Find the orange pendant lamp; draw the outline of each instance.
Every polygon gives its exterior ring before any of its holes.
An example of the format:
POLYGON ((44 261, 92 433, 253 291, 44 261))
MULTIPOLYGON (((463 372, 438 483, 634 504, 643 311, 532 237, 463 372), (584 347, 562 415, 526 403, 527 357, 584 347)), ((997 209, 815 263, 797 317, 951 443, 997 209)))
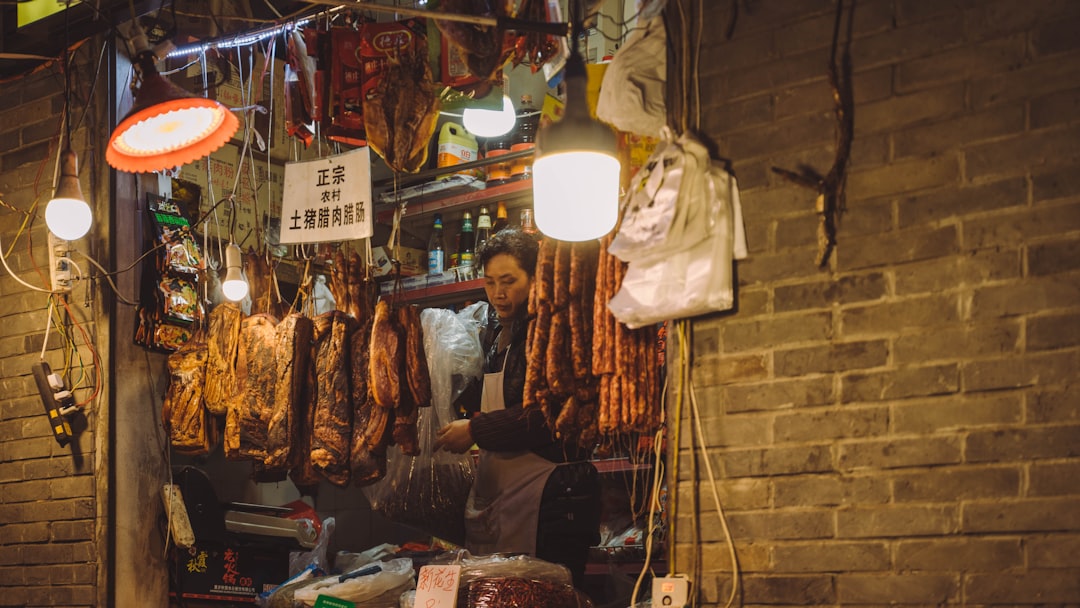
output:
POLYGON ((132 109, 113 131, 106 150, 106 160, 114 169, 134 173, 158 172, 180 166, 209 155, 229 141, 238 129, 240 121, 228 108, 215 100, 194 96, 161 76, 157 71, 154 54, 144 42, 142 49, 136 52, 135 58, 141 80, 132 109))

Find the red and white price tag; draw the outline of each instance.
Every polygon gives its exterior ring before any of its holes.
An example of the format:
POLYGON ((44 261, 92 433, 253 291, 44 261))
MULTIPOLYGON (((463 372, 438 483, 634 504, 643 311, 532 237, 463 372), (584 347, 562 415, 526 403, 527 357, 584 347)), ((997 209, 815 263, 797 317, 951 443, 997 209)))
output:
POLYGON ((460 579, 461 565, 427 565, 421 567, 418 576, 414 608, 455 608, 460 579))

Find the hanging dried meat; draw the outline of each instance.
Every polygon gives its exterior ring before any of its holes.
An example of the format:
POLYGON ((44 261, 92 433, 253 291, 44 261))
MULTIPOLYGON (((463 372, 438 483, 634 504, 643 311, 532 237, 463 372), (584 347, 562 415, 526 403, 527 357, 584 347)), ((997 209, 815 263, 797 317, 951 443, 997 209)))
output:
POLYGON ((418 407, 427 407, 431 405, 431 381, 424 348, 424 338, 419 309, 415 306, 406 305, 399 308, 399 319, 404 333, 405 351, 405 368, 407 384, 413 401, 418 407))
POLYGON ((290 450, 289 461, 289 477, 298 488, 302 494, 314 494, 321 477, 314 467, 310 458, 312 438, 314 426, 315 403, 318 394, 316 382, 315 347, 313 343, 310 348, 305 374, 305 379, 299 405, 297 409, 298 431, 290 450))
POLYGON ((626 265, 606 250, 611 240, 610 235, 602 240, 596 272, 592 338, 592 372, 600 377, 597 423, 599 432, 611 436, 630 432, 650 435, 660 426, 660 392, 659 373, 656 353, 657 331, 652 325, 632 330, 616 320, 605 304, 620 288, 626 265))
POLYGON ((389 409, 396 408, 401 398, 401 383, 400 372, 402 365, 403 350, 398 332, 395 328, 389 303, 385 300, 381 300, 376 307, 370 342, 369 374, 368 379, 375 405, 389 409))
MULTIPOLYGON (((472 24, 454 21, 436 19, 435 23, 445 40, 463 55, 464 63, 470 74, 479 79, 479 83, 471 83, 467 92, 477 98, 485 96, 501 76, 499 72, 511 54, 505 50, 506 35, 502 27, 472 24)), ((499 0, 443 0, 442 10, 446 12, 491 17, 506 16, 506 3, 499 0)))
POLYGON ((239 306, 231 302, 224 302, 215 307, 208 315, 207 330, 207 359, 205 379, 204 401, 209 412, 216 415, 225 415, 229 404, 236 391, 235 371, 239 335, 243 314, 239 306))
POLYGON ((351 477, 355 486, 370 485, 385 476, 386 464, 385 455, 381 459, 369 451, 366 435, 373 412, 375 408, 368 381, 371 330, 374 318, 370 316, 350 337, 350 347, 351 385, 353 405, 353 424, 350 442, 350 459, 351 477))
POLYGON ((314 345, 317 391, 310 457, 312 465, 328 480, 337 486, 346 486, 349 480, 350 466, 349 460, 353 418, 352 400, 349 388, 349 336, 355 327, 355 321, 340 311, 331 311, 314 318, 314 345))
POLYGON ((278 324, 275 331, 275 344, 274 357, 276 373, 273 407, 267 426, 266 453, 264 464, 268 469, 284 470, 290 462, 290 451, 298 439, 303 412, 304 384, 307 377, 314 327, 310 319, 298 313, 292 313, 278 324))
POLYGON ((208 351, 204 332, 198 331, 177 351, 168 356, 167 364, 170 381, 163 402, 162 418, 166 426, 171 446, 179 452, 191 455, 206 455, 214 442, 216 428, 204 405, 203 394, 208 351))
POLYGON ((248 458, 263 461, 266 457, 266 444, 268 424, 272 413, 277 372, 275 357, 276 331, 277 320, 269 315, 259 314, 246 317, 242 323, 238 347, 237 384, 240 390, 233 400, 228 414, 226 431, 227 445, 236 449, 233 457, 248 458), (230 431, 229 420, 233 421, 234 431, 230 431))
POLYGON ((251 300, 251 314, 275 314, 276 310, 274 304, 276 300, 272 286, 272 274, 264 254, 250 250, 244 254, 243 264, 245 276, 249 286, 248 294, 251 300))
POLYGON ((365 130, 369 146, 397 173, 415 173, 427 161, 429 142, 435 130, 439 111, 439 101, 425 49, 402 46, 397 52, 390 54, 387 68, 376 86, 364 98, 363 107, 365 130))

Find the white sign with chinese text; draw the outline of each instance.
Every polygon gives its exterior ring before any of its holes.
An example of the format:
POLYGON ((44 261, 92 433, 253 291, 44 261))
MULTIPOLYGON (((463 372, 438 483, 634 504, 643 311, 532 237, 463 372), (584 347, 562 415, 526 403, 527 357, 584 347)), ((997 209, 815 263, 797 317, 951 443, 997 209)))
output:
POLYGON ((418 576, 414 604, 415 608, 455 608, 460 580, 461 565, 426 565, 421 567, 418 576))
POLYGON ((280 236, 280 242, 286 244, 344 241, 372 237, 373 230, 370 151, 366 146, 339 155, 310 161, 286 163, 285 167, 280 236))

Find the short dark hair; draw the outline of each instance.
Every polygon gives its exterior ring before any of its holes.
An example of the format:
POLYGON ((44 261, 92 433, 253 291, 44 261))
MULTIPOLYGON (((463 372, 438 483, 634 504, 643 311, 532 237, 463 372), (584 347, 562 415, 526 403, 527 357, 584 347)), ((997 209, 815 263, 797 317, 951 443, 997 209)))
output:
POLYGON ((489 261, 498 254, 506 254, 516 259, 520 266, 531 278, 535 274, 538 252, 538 243, 533 236, 524 232, 518 228, 506 228, 491 236, 476 253, 477 264, 483 269, 489 261))

